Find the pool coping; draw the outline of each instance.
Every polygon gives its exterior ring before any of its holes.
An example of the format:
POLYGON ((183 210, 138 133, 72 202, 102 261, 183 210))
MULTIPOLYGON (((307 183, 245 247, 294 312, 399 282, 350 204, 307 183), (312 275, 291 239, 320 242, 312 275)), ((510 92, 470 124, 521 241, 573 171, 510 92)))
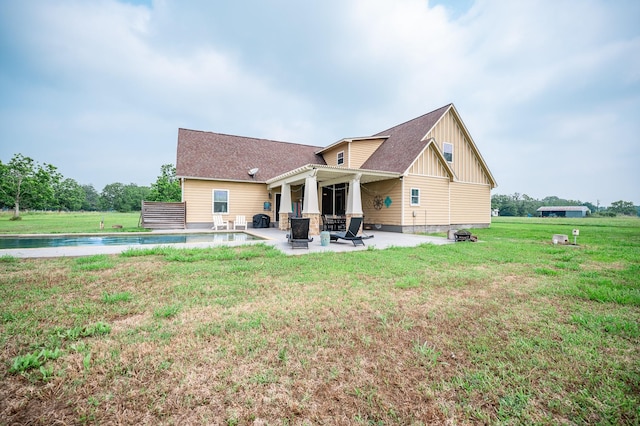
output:
MULTIPOLYGON (((84 235, 95 236, 133 234, 180 234, 195 233, 208 234, 238 232, 243 232, 261 239, 250 241, 240 241, 212 242, 130 245, 94 246, 77 246, 13 249, 0 249, 0 257, 6 256, 20 258, 39 258, 76 257, 106 254, 119 254, 130 249, 151 249, 155 247, 168 246, 178 248, 204 248, 224 246, 235 246, 259 244, 267 244, 287 255, 301 255, 317 253, 338 252, 352 252, 373 249, 384 249, 392 247, 413 247, 425 244, 443 245, 454 243, 444 237, 440 237, 416 234, 376 231, 369 233, 376 238, 366 240, 366 246, 355 246, 349 241, 332 241, 328 246, 322 246, 319 237, 314 237, 314 241, 309 243, 309 249, 293 249, 287 240, 285 231, 274 228, 250 228, 246 230, 221 230, 217 231, 206 229, 155 230, 148 232, 129 232, 89 233, 84 235)), ((69 234, 18 234, 24 236, 30 235, 39 237, 48 236, 80 235, 78 232, 69 234)))

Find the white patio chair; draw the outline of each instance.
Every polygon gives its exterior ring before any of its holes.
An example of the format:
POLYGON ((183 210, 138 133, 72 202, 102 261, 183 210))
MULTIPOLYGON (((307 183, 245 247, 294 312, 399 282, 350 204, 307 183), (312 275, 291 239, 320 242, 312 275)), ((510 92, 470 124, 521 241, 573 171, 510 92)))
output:
POLYGON ((237 230, 239 226, 240 227, 243 227, 245 231, 246 229, 247 231, 247 224, 246 217, 243 215, 237 215, 234 224, 234 230, 237 230))
POLYGON ((213 222, 214 226, 211 228, 215 230, 224 229, 229 229, 229 225, 228 221, 224 221, 221 214, 214 214, 213 217, 213 222))

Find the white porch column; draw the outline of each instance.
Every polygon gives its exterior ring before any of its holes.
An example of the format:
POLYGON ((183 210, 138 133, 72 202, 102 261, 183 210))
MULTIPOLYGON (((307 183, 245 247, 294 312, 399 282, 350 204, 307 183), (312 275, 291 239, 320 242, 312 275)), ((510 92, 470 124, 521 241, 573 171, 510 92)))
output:
POLYGON ((357 174, 350 182, 349 189, 347 196, 346 214, 352 216, 362 216, 363 214, 361 196, 361 191, 360 182, 361 174, 357 174))
POLYGON ((318 188, 316 176, 308 176, 305 180, 304 204, 303 206, 302 213, 313 214, 319 214, 318 192, 318 188))
POLYGON ((318 188, 317 179, 314 172, 314 175, 306 177, 305 184, 304 203, 302 213, 303 217, 310 219, 309 226, 309 235, 319 235, 320 231, 320 213, 318 199, 318 188))
POLYGON ((280 230, 287 230, 289 225, 288 222, 288 217, 289 213, 292 213, 291 198, 291 192, 289 184, 283 183, 281 187, 281 194, 279 214, 280 214, 279 227, 280 230))

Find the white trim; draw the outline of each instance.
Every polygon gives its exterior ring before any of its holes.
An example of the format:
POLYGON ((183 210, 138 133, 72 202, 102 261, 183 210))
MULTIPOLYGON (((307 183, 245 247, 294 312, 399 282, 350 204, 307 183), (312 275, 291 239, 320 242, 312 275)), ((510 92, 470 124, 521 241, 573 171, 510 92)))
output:
POLYGON ((447 187, 448 187, 448 225, 451 225, 451 182, 450 182, 447 187))
MULTIPOLYGON (((440 176, 423 174, 411 173, 410 173, 405 176, 407 176, 423 178, 444 179, 449 180, 451 179, 447 176, 440 176)), ((460 182, 458 181, 453 181, 456 182, 460 182)))
POLYGON ((317 154, 321 154, 338 146, 341 144, 349 142, 358 141, 372 140, 387 139, 391 136, 388 135, 383 135, 379 136, 368 136, 362 137, 344 138, 325 147, 315 152, 317 154))
POLYGON ((491 187, 491 184, 485 183, 473 182, 459 181, 457 180, 451 183, 470 185, 481 186, 487 186, 491 187))
POLYGON ((228 215, 230 211, 230 190, 226 189, 215 188, 211 190, 212 196, 211 204, 212 208, 212 213, 215 214, 228 215), (225 212, 216 212, 215 209, 215 191, 223 191, 227 193, 227 198, 226 203, 227 211, 225 212))
POLYGON ((364 169, 351 169, 344 167, 312 164, 308 164, 270 179, 266 181, 267 189, 271 189, 279 186, 283 183, 302 183, 307 176, 319 172, 323 175, 319 182, 322 186, 327 186, 336 183, 350 182, 351 176, 361 173, 363 183, 367 183, 376 180, 383 180, 397 178, 402 175, 398 173, 364 169), (336 178, 332 178, 329 174, 335 174, 336 178))
POLYGON ((420 188, 416 188, 412 187, 410 189, 410 206, 420 206, 420 188), (417 192, 417 196, 418 200, 417 203, 414 203, 413 200, 414 197, 413 192, 415 189, 417 192))
POLYGON ((177 176, 177 178, 183 179, 183 181, 189 180, 206 181, 232 182, 241 183, 248 183, 265 184, 267 181, 245 180, 236 179, 216 178, 204 177, 182 176, 177 176))
POLYGON ((339 166, 345 166, 345 162, 344 159, 345 155, 345 151, 343 149, 342 151, 338 151, 336 154, 336 165, 339 166), (342 163, 340 163, 340 154, 342 154, 342 163))
POLYGON ((450 164, 454 162, 454 144, 450 142, 447 142, 443 141, 443 156, 447 162, 448 163, 450 164), (446 157, 447 152, 445 148, 446 145, 449 145, 451 148, 451 160, 448 160, 446 157))
POLYGON ((404 227, 405 225, 405 190, 404 192, 405 186, 404 179, 401 179, 401 226, 404 227))
POLYGON ((416 176, 427 176, 436 178, 440 176, 413 174, 408 171, 415 165, 419 158, 425 154, 429 148, 429 147, 433 146, 434 151, 439 159, 440 163, 445 170, 449 175, 447 178, 451 182, 457 181, 457 176, 451 167, 450 163, 446 161, 435 139, 432 137, 429 141, 412 162, 402 175, 407 176, 413 175, 416 176))
POLYGON ((498 185, 495 179, 482 155, 460 115, 457 110, 456 105, 451 104, 447 112, 452 110, 455 113, 454 118, 456 118, 462 126, 465 136, 469 138, 469 143, 476 156, 477 156, 481 166, 485 172, 488 176, 492 189, 497 187, 498 185))

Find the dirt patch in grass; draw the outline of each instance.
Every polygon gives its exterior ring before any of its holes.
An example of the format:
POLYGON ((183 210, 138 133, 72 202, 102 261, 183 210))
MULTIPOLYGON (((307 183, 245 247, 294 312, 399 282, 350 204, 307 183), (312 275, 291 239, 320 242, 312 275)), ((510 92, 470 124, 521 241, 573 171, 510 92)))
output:
MULTIPOLYGON (((577 273, 569 270, 557 275, 535 273, 534 268, 547 268, 555 253, 541 259, 540 265, 493 262, 494 253, 483 263, 442 268, 443 250, 466 250, 459 247, 385 251, 384 266, 362 267, 362 257, 368 254, 380 260, 381 251, 341 257, 277 258, 253 253, 249 259, 240 248, 218 260, 220 252, 197 252, 169 262, 155 256, 95 259, 96 269, 79 274, 73 260, 22 262, 8 265, 12 280, 3 284, 1 335, 4 367, 0 372, 0 423, 43 423, 58 421, 62 423, 247 424, 415 424, 619 422, 633 418, 634 395, 625 389, 638 389, 637 377, 630 373, 638 363, 638 337, 632 323, 640 318, 637 307, 598 304, 547 291, 577 273), (20 374, 8 373, 11 358, 43 348, 62 350, 60 358, 46 362, 43 373, 35 368, 20 374), (109 325, 109 333, 69 339, 69 328, 99 322, 109 325)), ((468 245, 478 257, 485 245, 468 245)))

